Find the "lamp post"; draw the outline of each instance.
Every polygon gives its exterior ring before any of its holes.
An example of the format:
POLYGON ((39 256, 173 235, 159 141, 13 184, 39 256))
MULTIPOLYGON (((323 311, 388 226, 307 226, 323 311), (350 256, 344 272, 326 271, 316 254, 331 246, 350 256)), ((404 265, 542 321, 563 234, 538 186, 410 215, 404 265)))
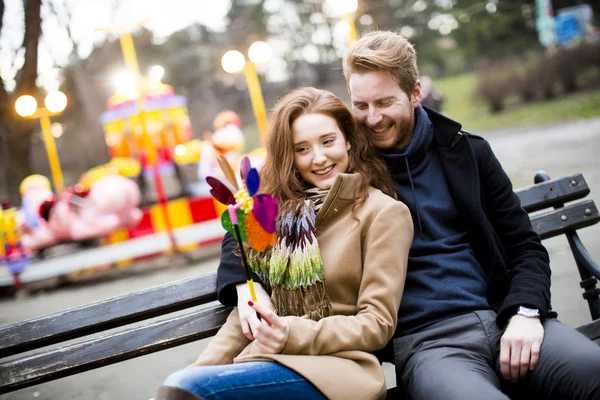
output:
POLYGON ((258 41, 252 44, 248 50, 248 62, 245 58, 243 54, 238 51, 234 50, 227 51, 223 56, 221 62, 223 69, 228 73, 236 73, 244 71, 253 110, 262 142, 264 143, 267 131, 267 114, 258 76, 255 67, 256 64, 263 64, 269 61, 272 55, 271 47, 266 42, 258 41))
POLYGON ((168 213, 166 196, 159 169, 157 151, 151 138, 148 132, 145 112, 144 108, 145 90, 146 84, 140 72, 132 34, 126 29, 119 30, 119 38, 122 52, 126 67, 134 76, 136 92, 136 103, 140 118, 142 130, 143 145, 146 151, 147 161, 151 167, 157 196, 164 219, 167 233, 168 234, 172 251, 178 252, 178 247, 174 235, 170 218, 168 213))
POLYGON ((15 105, 16 112, 22 117, 28 119, 39 119, 42 131, 43 140, 48 157, 55 191, 59 193, 64 190, 63 176, 52 131, 50 116, 59 115, 65 108, 67 104, 67 98, 64 93, 57 91, 48 94, 45 99, 45 107, 37 108, 37 102, 34 97, 27 95, 21 96, 16 100, 15 105))
POLYGON ((327 0, 327 5, 331 8, 338 13, 343 15, 342 18, 348 25, 350 30, 348 38, 348 46, 355 42, 358 38, 357 32, 354 20, 355 14, 358 7, 358 0, 327 0))

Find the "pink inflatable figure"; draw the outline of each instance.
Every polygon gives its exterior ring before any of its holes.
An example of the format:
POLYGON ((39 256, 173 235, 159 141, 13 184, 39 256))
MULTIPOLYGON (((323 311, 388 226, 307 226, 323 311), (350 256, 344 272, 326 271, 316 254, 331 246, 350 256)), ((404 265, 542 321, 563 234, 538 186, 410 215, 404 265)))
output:
POLYGON ((138 207, 140 200, 140 192, 136 183, 125 177, 115 175, 102 177, 92 185, 89 192, 83 197, 68 191, 48 199, 41 193, 37 193, 27 205, 30 209, 36 209, 41 217, 33 227, 26 223, 22 240, 24 247, 31 251, 52 245, 60 241, 78 241, 107 235, 119 228, 136 226, 142 218, 142 212, 138 207))
POLYGON ((135 182, 128 178, 116 175, 102 177, 91 186, 89 194, 81 201, 78 218, 74 219, 70 229, 70 236, 72 240, 80 240, 107 235, 119 228, 137 226, 144 215, 138 207, 141 197, 139 188, 135 182))

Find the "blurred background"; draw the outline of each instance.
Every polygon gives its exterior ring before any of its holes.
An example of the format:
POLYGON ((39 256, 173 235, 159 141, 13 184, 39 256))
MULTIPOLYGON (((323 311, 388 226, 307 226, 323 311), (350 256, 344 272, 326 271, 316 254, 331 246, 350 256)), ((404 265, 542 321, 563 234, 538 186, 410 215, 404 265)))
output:
POLYGON ((226 74, 221 65, 221 57, 230 49, 246 54, 253 41, 266 41, 273 51, 269 62, 256 66, 267 110, 284 91, 307 84, 327 88, 347 100, 340 60, 354 29, 360 34, 375 29, 396 30, 412 41, 418 51, 420 74, 433 78, 434 94, 443 112, 463 123, 467 130, 478 131, 594 116, 600 108, 600 59, 597 18, 600 1, 558 0, 368 0, 350 1, 235 0, 231 1, 189 0, 56 0, 36 1, 4 0, 0 2, 0 76, 0 197, 13 204, 20 204, 18 187, 22 179, 34 172, 50 177, 50 169, 39 124, 15 114, 14 101, 23 94, 35 96, 40 104, 45 94, 60 89, 69 98, 65 111, 52 119, 54 136, 66 187, 75 184, 85 172, 112 159, 100 116, 107 110, 107 102, 118 90, 127 92, 128 74, 118 39, 124 32, 132 34, 141 74, 147 76, 153 66, 161 66, 162 81, 186 99, 192 138, 203 139, 207 131, 212 131, 214 118, 221 110, 234 110, 240 117, 247 151, 261 144, 243 74, 226 74))
MULTIPOLYGON (((0 324, 9 324, 185 278, 216 271, 222 231, 219 216, 222 209, 209 195, 203 178, 219 169, 214 156, 225 155, 236 167, 242 154, 250 155, 254 166, 260 166, 267 112, 287 90, 309 85, 328 89, 350 102, 341 68, 341 56, 358 36, 376 29, 398 31, 416 45, 425 103, 463 124, 464 129, 487 138, 516 188, 532 184, 535 173, 543 168, 554 178, 582 172, 596 202, 600 188, 600 0, 44 0, 0 0, 0 302, 0 324), (100 217, 124 211, 135 211, 117 226, 99 227, 100 217), (56 204, 67 199, 72 212, 59 216, 56 204), (107 201, 112 209, 98 212, 98 198, 107 201), (50 227, 53 235, 43 238, 39 231, 50 227), (117 175, 127 180, 103 180, 117 175)), ((171 372, 191 363, 206 344, 205 340, 11 393, 6 399, 149 399, 156 386, 171 372)), ((544 241, 551 256, 553 306, 563 321, 574 328, 591 320, 579 286, 579 278, 566 239, 559 237, 544 241)), ((581 237, 595 261, 600 260, 600 225, 581 231, 581 237)), ((394 383, 393 368, 385 366, 388 383, 394 383)))

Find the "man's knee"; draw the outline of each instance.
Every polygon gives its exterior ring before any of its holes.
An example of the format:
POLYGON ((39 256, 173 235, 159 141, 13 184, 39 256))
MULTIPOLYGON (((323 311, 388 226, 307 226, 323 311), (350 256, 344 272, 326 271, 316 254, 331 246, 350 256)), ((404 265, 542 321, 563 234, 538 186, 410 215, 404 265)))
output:
POLYGON ((422 362, 412 365, 408 365, 403 376, 403 385, 406 391, 414 400, 423 399, 462 399, 466 400, 473 399, 508 399, 499 389, 499 382, 495 375, 485 368, 478 368, 478 366, 452 360, 442 359, 434 362, 422 362))
POLYGON ((579 399, 596 399, 600 398, 600 347, 595 344, 573 329, 557 321, 547 321, 545 325, 546 334, 542 348, 540 360, 532 376, 531 382, 532 388, 535 392, 543 394, 549 398, 558 398, 569 395, 579 399))

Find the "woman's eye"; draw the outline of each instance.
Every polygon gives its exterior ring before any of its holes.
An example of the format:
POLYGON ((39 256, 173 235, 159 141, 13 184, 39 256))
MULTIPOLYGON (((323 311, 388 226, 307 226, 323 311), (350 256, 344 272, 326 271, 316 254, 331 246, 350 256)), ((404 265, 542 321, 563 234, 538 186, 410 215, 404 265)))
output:
POLYGON ((322 143, 325 145, 330 144, 334 142, 334 139, 327 139, 322 143))
POLYGON ((302 147, 303 148, 297 148, 296 151, 297 153, 301 153, 306 151, 306 148, 302 147))

